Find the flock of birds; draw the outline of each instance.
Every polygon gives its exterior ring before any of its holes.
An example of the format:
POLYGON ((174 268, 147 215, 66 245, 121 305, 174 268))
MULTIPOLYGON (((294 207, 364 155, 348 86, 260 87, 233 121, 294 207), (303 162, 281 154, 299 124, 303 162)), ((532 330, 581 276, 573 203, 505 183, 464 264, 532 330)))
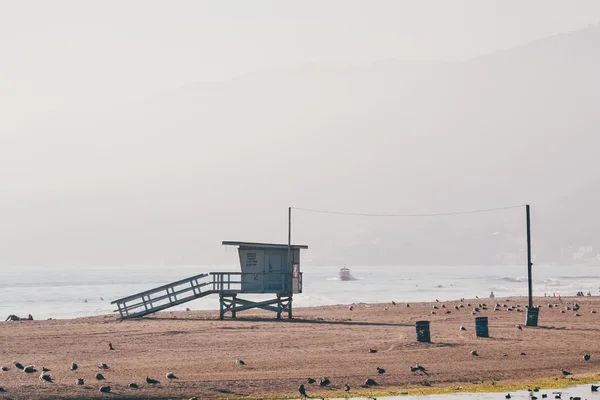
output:
MULTIPOLYGON (((528 389, 529 395, 529 400, 538 400, 538 396, 536 393, 540 392, 540 388, 538 387, 532 389, 528 389)), ((554 399, 562 400, 562 392, 552 392, 554 399)), ((599 385, 591 385, 591 392, 597 392, 600 387, 599 385)), ((578 396, 571 396, 568 400, 583 400, 578 396)), ((542 399, 548 398, 548 393, 542 393, 541 396, 542 399)), ((512 395, 508 392, 505 396, 506 399, 511 399, 512 395)))
MULTIPOLYGON (((38 368, 34 365, 24 365, 17 361, 12 362, 16 369, 28 374, 32 374, 38 372, 38 368)), ((42 381, 50 383, 55 383, 54 379, 50 373, 50 369, 42 366, 39 378, 42 381)), ((105 393, 110 393, 113 388, 109 385, 101 385, 98 392, 105 393)), ((160 384, 160 381, 146 376, 145 380, 147 384, 152 385, 160 384)), ((95 379, 100 382, 106 380, 104 376, 101 372, 95 373, 95 379)), ((110 366, 105 363, 100 363, 97 367, 101 370, 109 370, 110 366)), ((172 372, 168 372, 165 377, 170 380, 177 379, 179 378, 172 372)), ((85 384, 85 379, 81 377, 77 377, 75 383, 80 386, 85 384)), ((71 371, 76 371, 80 368, 77 363, 73 362, 70 368, 71 371)), ((133 382, 128 385, 130 389, 137 389, 141 386, 133 382)), ((0 366, 0 371, 5 372, 10 370, 7 366, 0 366)), ((115 350, 112 343, 108 343, 109 350, 115 350)), ((0 393, 8 392, 4 387, 0 387, 0 393)))
MULTIPOLYGON (((412 373, 420 373, 424 375, 429 376, 427 369, 418 363, 417 363, 409 368, 412 373)), ((376 381, 372 378, 368 377, 361 386, 363 388, 371 388, 378 385, 376 381)), ((331 385, 331 380, 325 376, 324 378, 320 379, 318 383, 320 387, 324 388, 331 385)), ((308 396, 305 385, 301 384, 298 389, 299 393, 303 398, 307 398, 308 396)), ((376 372, 378 375, 382 375, 386 373, 385 369, 380 367, 376 367, 376 372)), ((317 380, 313 378, 308 378, 306 382, 310 385, 317 383, 317 380)), ((344 385, 344 390, 346 393, 350 392, 351 388, 346 382, 344 385)), ((377 353, 377 349, 369 349, 368 353, 372 354, 377 353)))
MULTIPOLYGON (((497 311, 502 310, 522 312, 527 308, 517 304, 516 306, 497 303, 493 309, 497 311)), ((14 360, 14 366, 25 373, 30 375, 39 371, 35 365, 24 365, 14 360)), ((50 373, 50 368, 42 367, 39 379, 45 382, 54 383, 54 379, 50 373)), ((429 376, 428 370, 417 363, 410 367, 410 372, 429 376)), ((370 388, 379 384, 369 376, 360 387, 365 388, 370 388)), ((472 314, 476 315, 482 310, 487 310, 488 306, 483 302, 472 308, 472 314)), ((560 312, 575 311, 575 316, 581 316, 577 313, 580 307, 576 302, 574 306, 567 306, 560 312)), ((329 378, 325 377, 319 380, 318 385, 323 388, 327 387, 332 384, 329 378)), ((298 388, 300 395, 304 398, 308 397, 306 386, 302 383, 298 388)), ((161 384, 159 380, 146 376, 145 382, 149 385, 161 384)), ((109 385, 102 385, 98 391, 102 393, 110 393, 113 388, 109 385)), ((530 389, 530 400, 537 400, 537 394, 540 388, 530 389)), ((573 375, 570 371, 560 368, 560 373, 564 378, 573 375)), ((165 377, 169 380, 179 379, 173 372, 168 372, 165 377)), ((95 379, 100 382, 106 379, 102 373, 95 373, 95 379)), ((100 363, 97 367, 101 370, 109 370, 110 366, 105 363, 100 363)), ((376 367, 377 376, 387 373, 384 368, 376 367)), ((76 385, 85 385, 85 379, 79 376, 76 381, 76 385)), ((235 363, 239 366, 246 366, 247 362, 236 358, 235 363)), ((445 304, 433 305, 433 310, 446 309, 445 304)), ((317 379, 307 378, 307 385, 317 384, 317 379)), ((73 361, 70 370, 75 372, 80 367, 73 361)), ((137 389, 141 386, 133 382, 128 385, 130 389, 137 389)), ((591 385, 591 392, 598 392, 600 385, 591 385)), ((561 399, 562 392, 553 392, 554 399, 561 399)), ((8 367, 0 365, 0 372, 10 371, 8 367)), ((461 298, 461 304, 453 307, 457 310, 465 307, 461 298)), ((584 354, 583 359, 588 362, 591 358, 591 354, 584 354)), ((479 356, 478 350, 471 350, 471 356, 479 356)), ((351 388, 346 382, 344 388, 345 392, 350 392, 351 388)), ((548 308, 558 308, 559 304, 548 304, 548 308)), ((112 343, 108 343, 109 351, 115 350, 112 343)), ((377 349, 369 349, 368 353, 372 354, 377 353, 377 349)), ((515 327, 519 330, 524 330, 518 323, 515 327)), ((541 399, 547 398, 549 394, 543 393, 541 399)), ((570 397, 570 400, 580 400, 580 397, 570 397)), ((507 393, 504 398, 511 399, 511 394, 507 393)), ((8 391, 4 388, 0 387, 0 393, 8 391)), ((461 331, 468 330, 463 326, 459 326, 461 331)), ((348 310, 353 311, 354 306, 350 305, 348 310)), ((441 303, 437 298, 435 303, 441 303)), ((397 304, 392 300, 392 306, 397 304)), ((466 307, 472 307, 469 302, 466 307)), ((527 355, 522 351, 521 356, 527 355)), ((448 309, 445 313, 452 313, 448 309)), ((410 303, 405 305, 410 308, 410 303)), ((189 400, 197 400, 195 397, 189 400)), ((437 313, 432 310, 432 314, 437 313)))

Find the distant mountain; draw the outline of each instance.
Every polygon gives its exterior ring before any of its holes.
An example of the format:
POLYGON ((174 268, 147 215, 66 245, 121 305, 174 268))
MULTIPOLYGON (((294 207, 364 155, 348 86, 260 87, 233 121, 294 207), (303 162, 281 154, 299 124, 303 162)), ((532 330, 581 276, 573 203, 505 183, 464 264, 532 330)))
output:
MULTIPOLYGON (((595 27, 554 36, 511 49, 457 63, 386 60, 358 67, 342 68, 315 66, 248 74, 227 82, 192 84, 116 110, 94 110, 92 115, 65 114, 37 126, 34 122, 17 130, 19 137, 30 137, 42 151, 35 154, 50 167, 42 171, 21 171, 32 179, 61 183, 61 191, 40 187, 32 194, 12 195, 16 200, 0 211, 3 226, 28 226, 17 235, 5 228, 0 231, 2 262, 118 263, 123 262, 207 263, 230 260, 217 245, 222 239, 283 241, 286 237, 286 210, 289 205, 330 210, 397 213, 463 210, 528 203, 533 205, 535 250, 541 262, 561 259, 560 247, 579 242, 595 242, 600 247, 599 175, 600 87, 600 28, 595 27), (44 248, 33 253, 23 249, 44 248)), ((497 253, 511 250, 521 255, 523 242, 499 244, 492 233, 499 230, 517 238, 523 227, 523 214, 516 213, 439 222, 414 219, 403 223, 360 228, 345 220, 335 249, 319 241, 336 236, 336 222, 296 213, 294 239, 311 245, 311 257, 329 263, 343 263, 349 257, 375 263, 494 263, 497 253), (366 243, 376 236, 382 240, 380 246, 366 243)))

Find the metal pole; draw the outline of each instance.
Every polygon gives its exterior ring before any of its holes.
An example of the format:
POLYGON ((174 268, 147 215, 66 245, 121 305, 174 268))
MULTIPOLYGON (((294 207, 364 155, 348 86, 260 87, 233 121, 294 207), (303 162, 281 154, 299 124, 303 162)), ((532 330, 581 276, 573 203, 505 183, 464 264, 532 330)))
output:
POLYGON ((530 327, 534 327, 538 326, 539 308, 535 308, 533 304, 532 276, 531 248, 531 235, 530 212, 530 206, 526 204, 526 214, 527 236, 527 252, 528 274, 528 306, 526 314, 526 326, 530 327))
POLYGON ((529 309, 533 309, 533 302, 532 279, 532 273, 531 250, 531 237, 530 214, 530 206, 526 204, 526 216, 527 238, 527 254, 528 276, 528 303, 529 309))
POLYGON ((292 262, 291 255, 291 234, 292 214, 292 207, 288 207, 288 259, 288 271, 293 274, 292 262))

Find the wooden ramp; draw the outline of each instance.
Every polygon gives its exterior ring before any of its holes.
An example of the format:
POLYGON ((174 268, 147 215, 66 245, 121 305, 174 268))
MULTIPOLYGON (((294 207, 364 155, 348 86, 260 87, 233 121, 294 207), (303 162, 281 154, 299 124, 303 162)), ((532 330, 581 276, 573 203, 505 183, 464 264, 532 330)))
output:
POLYGON ((209 274, 204 273, 187 278, 116 300, 111 302, 111 304, 117 304, 118 311, 122 319, 129 319, 144 316, 200 298, 217 292, 214 287, 213 279, 207 279, 209 274), (209 286, 205 291, 201 289, 209 286))

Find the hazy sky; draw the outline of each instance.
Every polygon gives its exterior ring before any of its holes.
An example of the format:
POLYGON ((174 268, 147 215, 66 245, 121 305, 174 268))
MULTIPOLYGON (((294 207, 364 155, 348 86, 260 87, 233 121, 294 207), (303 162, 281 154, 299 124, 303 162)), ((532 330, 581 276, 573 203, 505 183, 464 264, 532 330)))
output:
POLYGON ((460 60, 525 43, 531 40, 583 27, 600 21, 600 1, 493 1, 471 0, 439 1, 256 1, 151 1, 86 1, 2 1, 0 9, 0 105, 18 117, 24 109, 50 108, 81 96, 92 97, 117 92, 122 95, 151 92, 192 82, 218 80, 257 70, 311 63, 343 65, 365 63, 388 58, 460 60))
MULTIPOLYGON (((576 193, 579 187, 597 187, 597 135, 600 118, 597 111, 600 28, 585 29, 600 22, 600 1, 424 1, 124 1, 0 1, 0 263, 35 263, 205 262, 209 251, 220 251, 219 240, 286 240, 287 206, 365 212, 424 213, 553 201, 560 195, 576 193), (544 42, 460 64, 392 62, 372 64, 382 60, 439 60, 459 62, 543 38, 544 42), (278 69, 283 71, 233 79, 241 75, 278 69), (338 66, 351 68, 305 68, 309 64, 338 66)), ((304 217, 307 245, 319 241, 321 219, 310 225, 304 217)), ((562 204, 544 211, 549 215, 562 204)))

